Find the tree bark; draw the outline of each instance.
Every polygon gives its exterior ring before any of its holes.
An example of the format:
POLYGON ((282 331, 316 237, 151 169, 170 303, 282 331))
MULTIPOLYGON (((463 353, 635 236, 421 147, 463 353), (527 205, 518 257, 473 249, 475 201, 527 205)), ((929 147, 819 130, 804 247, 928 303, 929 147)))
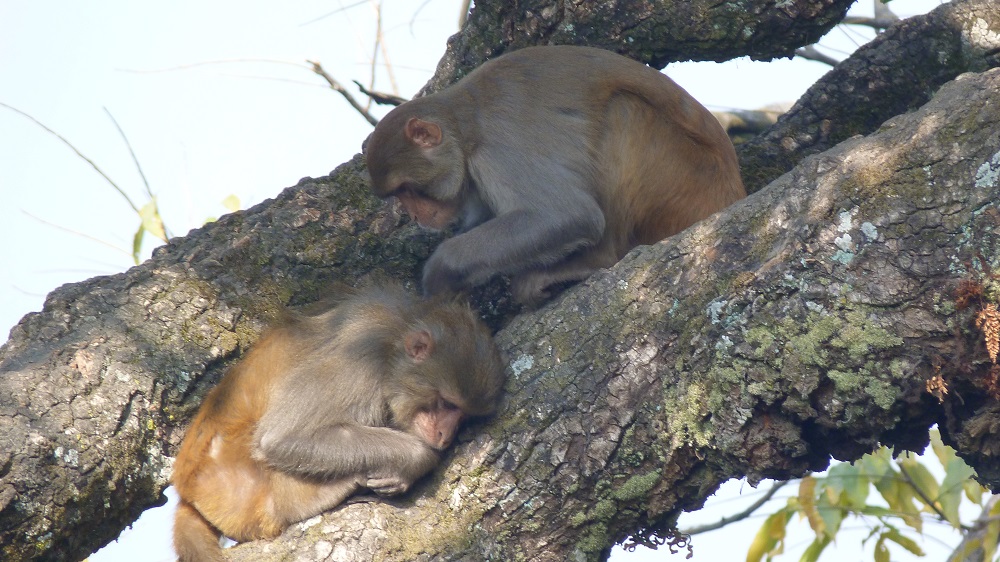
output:
POLYGON ((731 478, 787 478, 826 468, 831 457, 850 461, 882 444, 921 451, 935 422, 991 488, 1000 485, 996 399, 985 390, 990 361, 969 309, 958 310, 954 290, 962 281, 985 282, 984 271, 1000 269, 1000 69, 947 84, 925 108, 894 119, 868 138, 856 138, 807 160, 759 193, 667 241, 634 251, 615 267, 596 274, 537 313, 521 315, 497 335, 512 364, 505 402, 495 420, 464 432, 462 442, 430 480, 399 502, 358 503, 293 527, 275 542, 241 545, 232 550, 234 560, 596 560, 614 543, 631 535, 658 536, 670 528, 681 510, 699 507, 719 483, 731 478), (924 389, 933 375, 941 374, 951 390, 941 404, 924 389))
POLYGON ((373 197, 361 175, 362 161, 358 156, 326 178, 304 180, 275 199, 226 217, 161 246, 147 262, 120 274, 63 286, 49 295, 42 311, 23 317, 0 352, 0 560, 76 560, 116 537, 125 526, 158 500, 169 476, 171 460, 184 428, 206 392, 283 306, 318 301, 334 281, 354 283, 370 274, 412 280, 438 239, 404 223, 399 210, 373 197))
POLYGON ((805 156, 821 152, 854 135, 871 133, 889 118, 914 109, 926 103, 937 89, 963 72, 978 72, 1000 66, 1000 4, 994 0, 960 0, 944 4, 926 15, 912 17, 892 26, 828 73, 808 90, 771 130, 754 138, 738 147, 743 174, 749 192, 756 191, 793 167, 805 156))
POLYGON ((713 0, 628 0, 568 2, 553 2, 549 0, 486 0, 476 2, 465 26, 449 40, 447 51, 438 66, 436 74, 423 91, 436 91, 454 82, 487 60, 509 50, 535 45, 556 44, 589 45, 611 50, 661 69, 669 62, 685 60, 722 61, 741 56, 764 60, 780 57, 791 57, 796 49, 815 42, 842 19, 854 0, 791 0, 778 3, 768 0, 752 0, 740 3, 717 2, 713 0))
MULTIPOLYGON (((996 423, 999 405, 987 390, 989 361, 971 309, 956 308, 954 288, 959 282, 979 284, 995 299, 1000 249, 1000 71, 994 70, 949 83, 922 109, 894 119, 867 138, 854 138, 808 159, 744 202, 663 243, 636 250, 614 268, 596 274, 539 311, 518 316, 497 337, 512 364, 504 405, 496 418, 463 432, 463 441, 420 488, 392 502, 356 503, 291 529, 277 541, 240 545, 231 554, 243 560, 311 559, 599 559, 612 543, 633 534, 642 542, 667 532, 681 510, 699 507, 720 482, 732 477, 789 477, 826 466, 830 457, 851 460, 880 443, 920 449, 933 422, 992 488, 1000 485, 996 423), (942 375, 950 390, 941 405, 923 390, 932 375, 942 375)), ((121 274, 65 286, 51 293, 42 312, 24 317, 0 353, 0 559, 75 560, 108 541, 160 496, 182 431, 207 390, 282 306, 317 301, 331 283, 378 275, 412 280, 437 242, 370 195, 357 157, 326 178, 304 181, 271 200, 173 240, 146 263, 121 274)), ((972 0, 960 4, 993 10, 962 32, 988 43, 1000 33, 994 7, 972 0)), ((877 76, 877 68, 850 75, 855 82, 877 76)), ((748 161, 760 167, 768 154, 748 161)))

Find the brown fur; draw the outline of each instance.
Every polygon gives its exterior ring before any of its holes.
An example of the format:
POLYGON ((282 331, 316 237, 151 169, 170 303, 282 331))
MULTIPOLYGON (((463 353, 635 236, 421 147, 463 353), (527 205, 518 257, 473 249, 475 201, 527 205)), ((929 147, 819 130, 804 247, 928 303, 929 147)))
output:
POLYGON ((181 562, 224 560, 218 540, 222 534, 239 542, 276 537, 289 525, 333 508, 364 486, 381 493, 400 493, 438 464, 437 450, 449 445, 463 416, 491 413, 504 381, 503 367, 489 333, 467 306, 448 301, 420 302, 397 287, 366 289, 340 300, 334 309, 312 316, 295 316, 272 330, 210 391, 184 439, 174 466, 173 483, 181 499, 175 522, 174 543, 181 562))
POLYGON ((526 48, 489 61, 450 89, 403 104, 388 114, 376 128, 365 147, 373 188, 380 197, 397 196, 422 224, 433 226, 458 208, 467 230, 442 244, 425 266, 424 291, 460 290, 480 283, 497 273, 513 275, 516 296, 524 302, 544 298, 547 285, 582 279, 598 268, 611 266, 636 245, 653 243, 674 234, 746 196, 732 143, 712 114, 666 76, 638 62, 599 49, 563 46, 526 48), (438 215, 428 208, 439 204, 438 215))

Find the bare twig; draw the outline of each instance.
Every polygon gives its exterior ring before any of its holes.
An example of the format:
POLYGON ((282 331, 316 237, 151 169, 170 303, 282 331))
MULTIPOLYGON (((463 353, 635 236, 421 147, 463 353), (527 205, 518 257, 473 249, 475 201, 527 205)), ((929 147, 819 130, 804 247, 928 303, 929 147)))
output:
POLYGON ((133 257, 130 252, 119 247, 114 244, 90 235, 41 218, 27 211, 21 210, 24 214, 32 219, 45 225, 89 240, 105 246, 123 254, 129 257, 133 257))
POLYGON ((154 196, 151 190, 150 186, 131 145, 124 132, 110 111, 106 107, 102 107, 116 128, 123 139, 145 187, 148 196, 152 199, 154 196))
POLYGON ((32 116, 10 105, 0 102, 0 106, 4 107, 21 115, 27 118, 46 131, 60 140, 78 155, 82 159, 91 165, 126 201, 137 214, 141 211, 122 188, 121 188, 90 159, 81 152, 70 142, 52 129, 48 127, 32 116))
POLYGON ((392 94, 381 92, 372 91, 366 88, 366 87, 356 80, 352 80, 363 94, 371 98, 376 103, 382 105, 390 105, 397 106, 409 101, 406 98, 392 94))
POLYGON ((803 48, 798 49, 795 51, 795 55, 808 60, 812 60, 833 66, 836 66, 839 62, 838 60, 824 54, 816 49, 812 44, 803 48))
POLYGON ((392 64, 389 58, 389 54, 386 46, 383 29, 382 6, 382 1, 370 0, 376 16, 376 38, 373 51, 370 81, 370 88, 374 88, 376 76, 377 60, 380 52, 384 62, 392 93, 398 93, 399 89, 396 80, 392 64))
POLYGON ((356 110, 373 126, 377 125, 378 120, 353 97, 340 83, 327 73, 318 62, 310 61, 306 61, 311 65, 313 72, 325 79, 331 88, 335 91, 339 92, 348 102, 356 110))
POLYGON ((890 18, 873 18, 862 16, 849 16, 844 18, 840 23, 847 24, 864 26, 879 30, 883 30, 900 20, 894 15, 890 18))
POLYGON ((312 24, 328 17, 358 6, 364 4, 368 2, 368 0, 360 0, 356 2, 346 6, 342 6, 335 10, 326 13, 302 24, 300 24, 300 27, 312 24))
POLYGON ((769 490, 760 498, 743 511, 734 515, 721 518, 718 522, 698 526, 682 530, 681 534, 694 535, 718 529, 735 522, 745 519, 751 515, 768 501, 783 487, 790 481, 776 481, 769 490))

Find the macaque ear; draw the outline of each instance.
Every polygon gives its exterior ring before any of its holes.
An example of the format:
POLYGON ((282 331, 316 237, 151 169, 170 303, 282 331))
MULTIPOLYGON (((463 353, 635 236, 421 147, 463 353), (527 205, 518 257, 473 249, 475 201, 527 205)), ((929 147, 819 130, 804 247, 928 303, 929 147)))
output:
POLYGON ((434 347, 434 340, 431 334, 425 330, 415 330, 407 333, 404 338, 404 346, 406 354, 411 358, 418 362, 422 362, 428 358, 432 352, 434 347))
POLYGON ((435 123, 412 117, 407 122, 405 126, 405 133, 407 140, 421 148, 432 148, 441 144, 443 136, 441 127, 435 123))

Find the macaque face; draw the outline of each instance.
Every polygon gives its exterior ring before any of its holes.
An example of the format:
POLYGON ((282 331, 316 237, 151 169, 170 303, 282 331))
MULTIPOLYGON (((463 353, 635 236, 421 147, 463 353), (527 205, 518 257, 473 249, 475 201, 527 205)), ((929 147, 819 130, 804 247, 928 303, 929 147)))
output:
POLYGON ((423 227, 435 230, 442 230, 448 227, 457 217, 460 206, 453 202, 443 202, 427 197, 408 187, 404 187, 393 193, 407 213, 423 227))
POLYGON ((450 446, 465 416, 462 410, 454 404, 439 398, 436 404, 430 408, 418 411, 413 420, 413 432, 429 446, 437 450, 443 450, 450 446))

